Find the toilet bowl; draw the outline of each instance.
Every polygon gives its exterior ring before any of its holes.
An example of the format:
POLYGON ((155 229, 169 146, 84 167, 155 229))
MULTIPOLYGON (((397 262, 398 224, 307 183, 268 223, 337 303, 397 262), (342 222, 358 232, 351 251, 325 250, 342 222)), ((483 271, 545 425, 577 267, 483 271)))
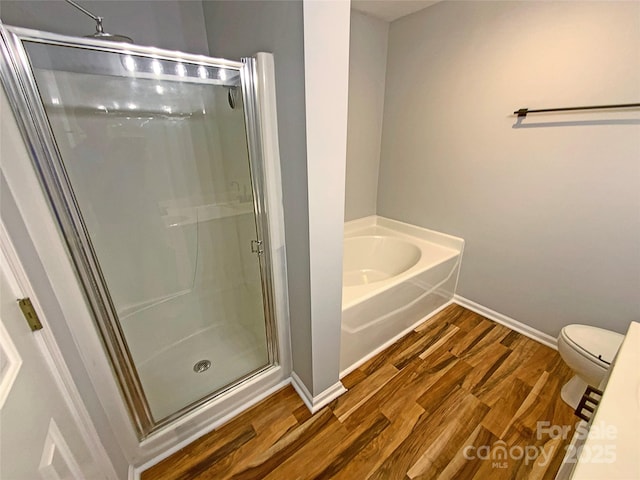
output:
POLYGON ((574 324, 563 327, 558 338, 558 352, 568 366, 574 371, 575 375, 563 387, 561 391, 561 398, 575 410, 587 386, 590 385, 597 388, 608 370, 623 340, 623 335, 608 330, 586 325, 574 324))

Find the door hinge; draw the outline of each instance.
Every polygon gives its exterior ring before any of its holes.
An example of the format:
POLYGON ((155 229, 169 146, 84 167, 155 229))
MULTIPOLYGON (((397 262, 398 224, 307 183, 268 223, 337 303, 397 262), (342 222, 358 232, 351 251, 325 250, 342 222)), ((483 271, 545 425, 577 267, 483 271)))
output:
POLYGON ((260 240, 252 240, 251 243, 251 251, 260 255, 264 253, 263 246, 263 242, 260 240))
POLYGON ((18 302, 20 308, 29 326, 32 331, 36 331, 42 329, 43 327, 34 308, 30 299, 28 297, 23 299, 19 299, 18 302))

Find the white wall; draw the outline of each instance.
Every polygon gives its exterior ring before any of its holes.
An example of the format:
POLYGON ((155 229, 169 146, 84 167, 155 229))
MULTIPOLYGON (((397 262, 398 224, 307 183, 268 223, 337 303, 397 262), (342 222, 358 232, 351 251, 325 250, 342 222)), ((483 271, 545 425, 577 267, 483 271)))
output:
MULTIPOLYGON (((133 0, 121 1, 99 0, 84 0, 79 3, 96 15, 104 17, 103 25, 106 32, 129 36, 136 44, 208 55, 208 48, 205 31, 202 2, 196 1, 164 0, 133 0)), ((68 35, 83 36, 95 33, 95 21, 62 0, 1 0, 0 5, 0 17, 5 24, 30 28, 68 35)))
POLYGON ((624 332, 630 320, 640 320, 640 111, 531 115, 516 129, 512 112, 521 107, 535 108, 639 102, 640 98, 640 2, 464 2, 442 2, 391 24, 378 201, 378 214, 463 237, 466 243, 458 294, 555 336, 564 324, 585 323, 624 332))
POLYGON ((305 101, 306 111, 310 270, 313 372, 313 384, 311 393, 316 396, 339 383, 339 355, 340 349, 342 286, 343 222, 345 180, 349 63, 349 50, 343 47, 349 43, 350 0, 321 1, 317 0, 304 0, 305 101))
POLYGON ((375 214, 376 210, 380 148, 382 129, 389 23, 351 9, 348 112, 345 217, 347 221, 375 214))

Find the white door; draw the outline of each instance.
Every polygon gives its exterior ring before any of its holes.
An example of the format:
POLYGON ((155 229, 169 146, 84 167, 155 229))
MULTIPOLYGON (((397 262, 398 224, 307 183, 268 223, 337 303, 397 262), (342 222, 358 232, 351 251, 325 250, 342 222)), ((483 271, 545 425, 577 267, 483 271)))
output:
POLYGON ((69 393, 62 386, 59 373, 51 357, 51 353, 42 337, 42 332, 31 331, 17 303, 17 298, 23 298, 22 284, 18 282, 7 256, 0 249, 0 480, 104 479, 107 475, 100 473, 77 418, 77 413, 71 411, 65 397, 69 393))

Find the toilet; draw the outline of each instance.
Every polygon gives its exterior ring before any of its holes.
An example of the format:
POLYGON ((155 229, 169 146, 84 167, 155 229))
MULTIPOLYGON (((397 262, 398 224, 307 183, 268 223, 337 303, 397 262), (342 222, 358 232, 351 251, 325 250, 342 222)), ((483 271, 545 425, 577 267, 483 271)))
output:
POLYGON ((558 352, 568 366, 576 373, 563 387, 561 391, 561 398, 574 409, 576 409, 588 385, 598 388, 613 360, 622 342, 624 336, 615 332, 591 326, 576 324, 564 326, 558 337, 558 352))

